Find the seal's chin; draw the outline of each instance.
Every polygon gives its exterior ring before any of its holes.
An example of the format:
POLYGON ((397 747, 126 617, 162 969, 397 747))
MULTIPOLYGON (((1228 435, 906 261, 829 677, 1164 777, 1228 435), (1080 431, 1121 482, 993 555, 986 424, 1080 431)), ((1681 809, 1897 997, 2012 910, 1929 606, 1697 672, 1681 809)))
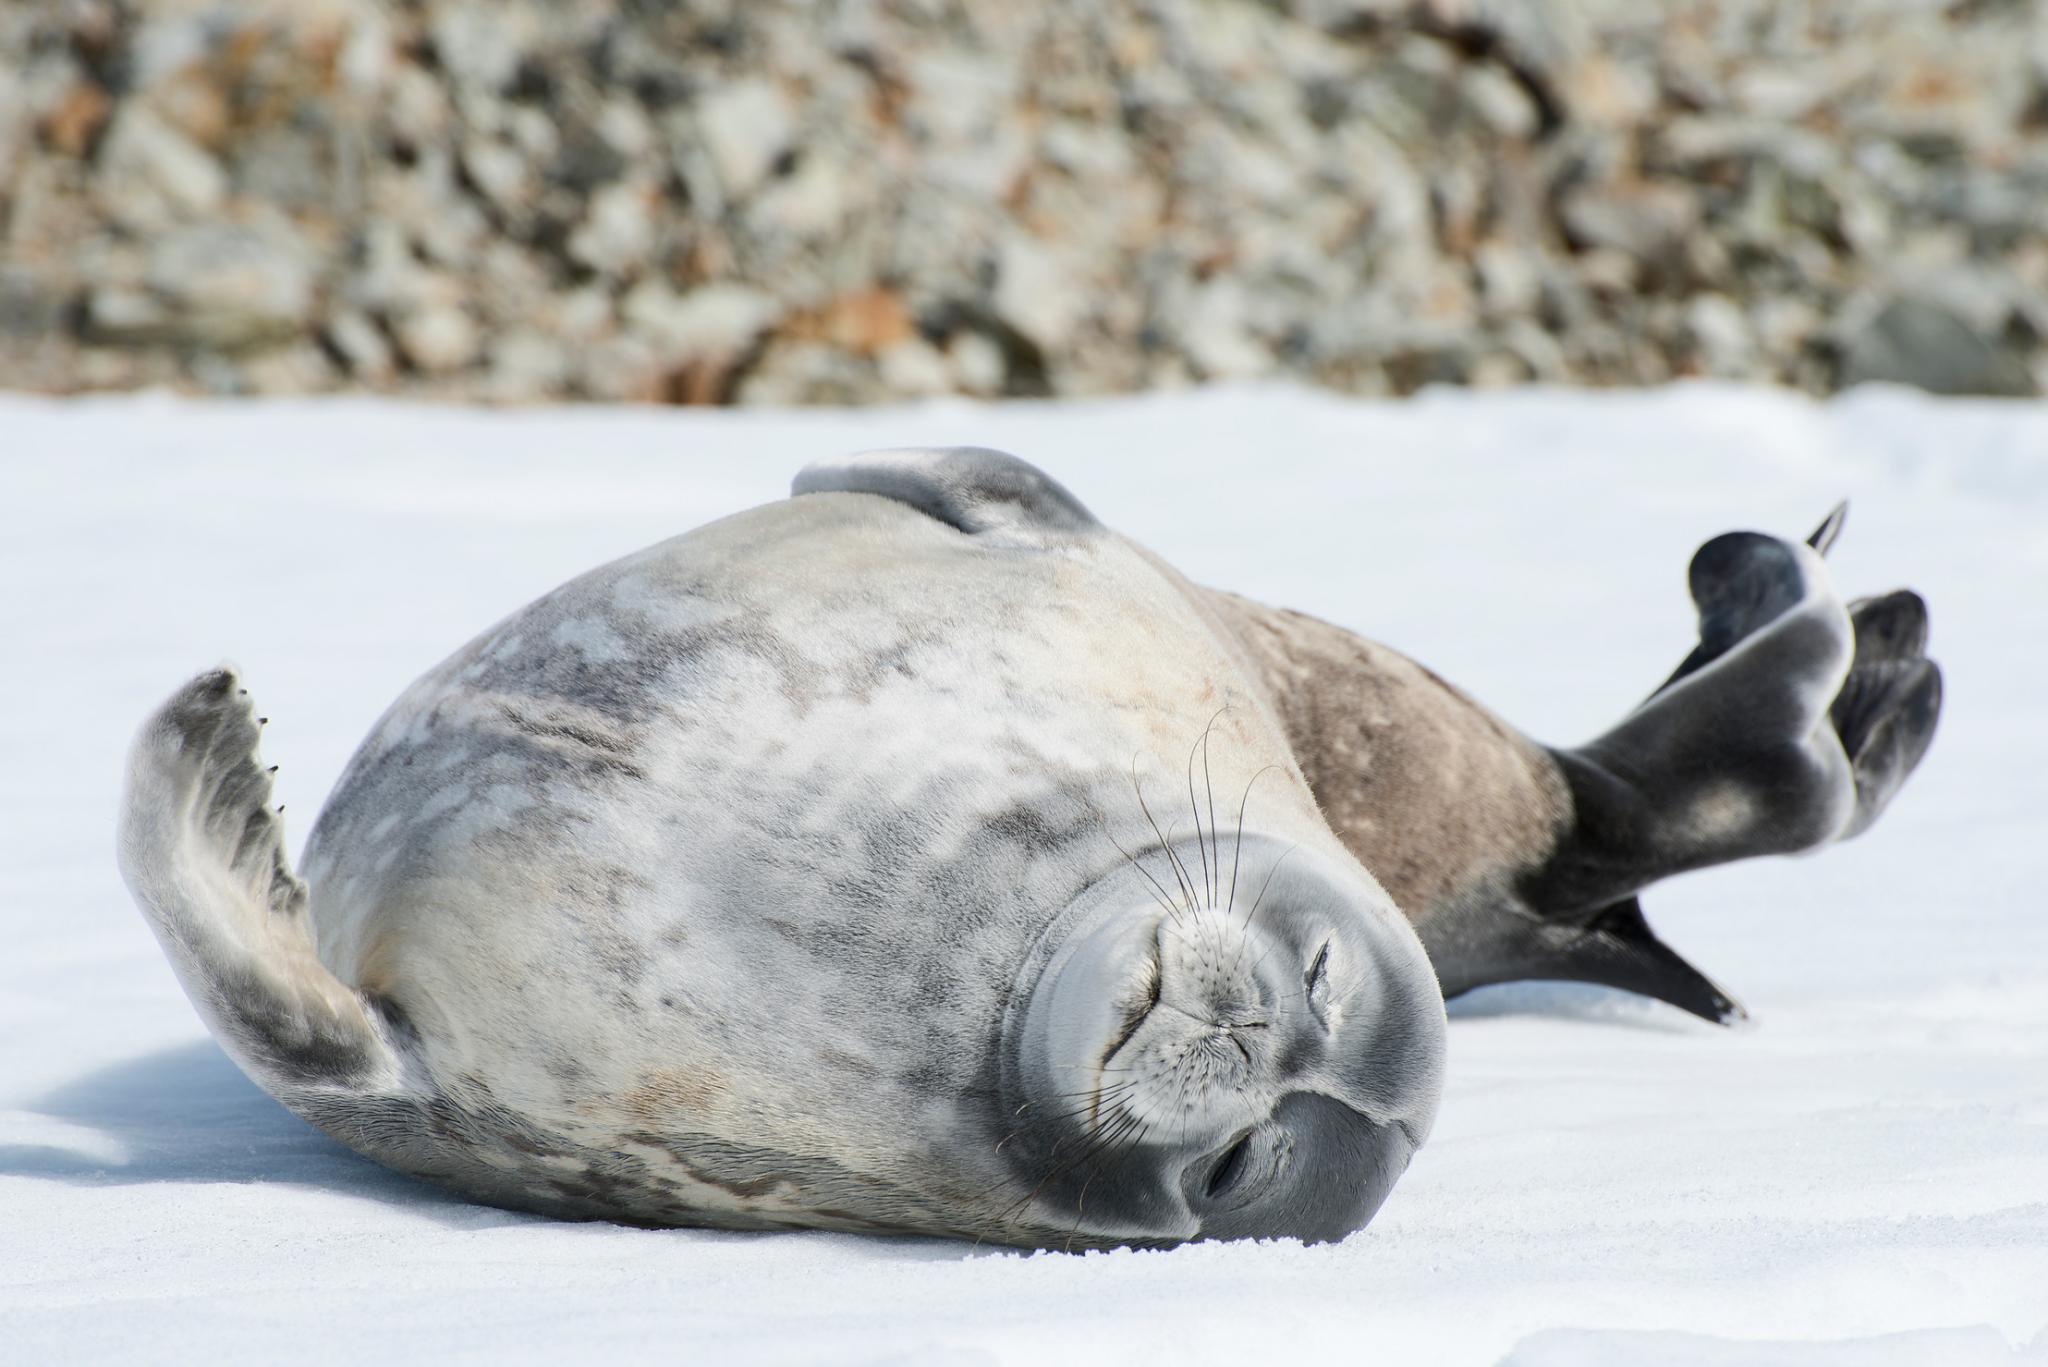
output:
POLYGON ((1180 898, 1154 896, 1135 866, 1094 886, 1072 907, 1005 1032, 1006 1154, 1034 1226, 1062 1231, 1076 1246, 1275 1236, 1321 1241, 1343 1238, 1369 1221, 1428 1132, 1440 1093, 1444 1046, 1443 1009, 1435 978, 1413 933, 1375 884, 1345 862, 1246 833, 1238 896, 1203 895, 1212 889, 1171 884, 1180 898))

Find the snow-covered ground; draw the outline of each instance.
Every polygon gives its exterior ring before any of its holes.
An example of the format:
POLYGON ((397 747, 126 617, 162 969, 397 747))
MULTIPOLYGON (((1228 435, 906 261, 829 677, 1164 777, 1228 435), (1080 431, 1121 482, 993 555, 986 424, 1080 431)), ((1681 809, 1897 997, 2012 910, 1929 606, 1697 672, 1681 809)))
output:
POLYGON ((1288 391, 1218 392, 1115 403, 844 412, 464 411, 351 403, 0 402, 0 1362, 732 1361, 753 1363, 1254 1362, 1867 1365, 2048 1363, 2048 406, 1971 404, 1868 391, 1828 405, 1748 389, 1690 388, 1639 394, 1428 395, 1407 404, 1361 404, 1288 391), (1338 1246, 1202 1245, 1169 1252, 1023 1256, 947 1243, 814 1235, 743 1236, 554 1223, 471 1205, 362 1162, 294 1119, 243 1079, 205 1035, 114 871, 110 846, 123 749, 144 712, 193 671, 232 656, 273 719, 265 743, 300 836, 356 741, 399 688, 483 626, 580 569, 783 491, 793 469, 819 454, 911 441, 998 444, 1044 464, 1108 520, 1198 578, 1328 616, 1410 651, 1539 737, 1572 741, 1604 727, 1664 676, 1693 640, 1682 570, 1700 540, 1734 526, 1803 534, 1841 496, 1854 506, 1831 564, 1848 594, 1912 584, 1930 600, 1948 710, 1925 766, 1870 836, 1819 856, 1710 870, 1646 896, 1652 923, 1750 1006, 1755 1025, 1729 1033, 1634 998, 1561 987, 1498 988, 1452 1007, 1449 1090, 1435 1134, 1372 1227, 1338 1246))

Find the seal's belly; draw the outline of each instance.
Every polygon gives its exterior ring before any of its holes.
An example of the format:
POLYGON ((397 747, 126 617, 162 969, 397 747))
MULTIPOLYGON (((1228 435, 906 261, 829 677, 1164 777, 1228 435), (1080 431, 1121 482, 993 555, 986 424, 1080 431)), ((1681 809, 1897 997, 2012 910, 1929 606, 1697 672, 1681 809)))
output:
POLYGON ((875 1151, 900 1151, 906 1126, 943 1146, 959 1123, 957 1098, 973 1096, 1024 946, 1074 892, 1077 867, 1108 869, 1122 858, 1104 832, 1107 813, 1129 817, 1132 757, 1179 754, 1222 705, 1236 705, 1217 756, 1232 784, 1263 764, 1292 762, 1178 585, 1117 538, 1031 556, 989 547, 889 500, 821 494, 735 516, 588 574, 505 620, 421 680, 389 712, 354 759, 314 832, 306 859, 322 957, 338 975, 415 1015, 438 1080, 591 1139, 636 1131, 700 1132, 800 1149, 848 1143, 848 1117, 872 1117, 875 1151))

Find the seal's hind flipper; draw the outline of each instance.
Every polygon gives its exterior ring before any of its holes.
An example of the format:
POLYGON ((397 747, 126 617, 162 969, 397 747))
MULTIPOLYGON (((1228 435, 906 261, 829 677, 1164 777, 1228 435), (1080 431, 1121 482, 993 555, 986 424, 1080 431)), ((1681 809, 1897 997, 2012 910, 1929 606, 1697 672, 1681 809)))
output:
MULTIPOLYGON (((1693 597, 1700 613, 1700 641, 1651 697, 1656 697, 1716 659, 1771 620, 1803 590, 1787 543, 1752 533, 1732 533, 1706 543, 1696 555, 1689 572, 1693 597)), ((1804 543, 1823 558, 1839 538, 1849 508, 1845 501, 1835 506, 1804 543)))
POLYGON ((1072 493, 1029 462, 1003 452, 977 447, 881 449, 812 463, 799 472, 792 483, 792 495, 832 492, 866 493, 894 499, 970 535, 1023 532, 1078 533, 1096 530, 1100 524, 1072 493))
POLYGON ((1943 680, 1938 665, 1925 657, 1928 635, 1928 615, 1924 601, 1912 590, 1898 590, 1881 596, 1857 600, 1848 607, 1855 634, 1855 653, 1850 673, 1830 709, 1830 719, 1852 766, 1857 808, 1842 838, 1854 837, 1869 827, 1924 756, 1938 722, 1943 680))
POLYGON ((256 754, 260 723, 233 669, 222 668, 197 677, 147 721, 132 749, 118 844, 121 871, 170 958, 183 986, 220 1042, 251 1078, 302 1115, 323 1100, 391 1091, 400 1085, 401 1063, 388 1026, 367 999, 335 978, 314 954, 304 885, 292 872, 284 850, 281 819, 270 806, 271 776, 256 754))
POLYGON ((1843 607, 1820 557, 1840 532, 1844 509, 1837 508, 1805 544, 1748 532, 1728 533, 1702 545, 1689 567, 1690 588, 1699 612, 1699 643, 1668 681, 1611 731, 1581 748, 1551 751, 1571 791, 1572 826, 1554 857, 1527 881, 1526 895, 1541 919, 1577 926, 1662 877, 1736 859, 1811 849, 1865 830, 1925 753, 1939 712, 1940 672, 1925 656, 1927 611, 1918 596, 1904 590, 1843 607))
POLYGON ((1828 721, 1829 709, 1849 672, 1854 640, 1851 624, 1814 547, 1757 533, 1735 531, 1705 542, 1690 563, 1689 584, 1699 615, 1699 643, 1669 681, 1612 730, 1584 747, 1556 753, 1574 790, 1582 837, 1615 863, 1630 866, 1631 885, 1609 889, 1620 896, 1668 874, 1748 855, 1804 849, 1839 836, 1851 812, 1853 791, 1846 756, 1828 721))
POLYGON ((1824 557, 1838 538, 1845 523, 1849 503, 1845 500, 1836 505, 1808 537, 1805 543, 1824 557))

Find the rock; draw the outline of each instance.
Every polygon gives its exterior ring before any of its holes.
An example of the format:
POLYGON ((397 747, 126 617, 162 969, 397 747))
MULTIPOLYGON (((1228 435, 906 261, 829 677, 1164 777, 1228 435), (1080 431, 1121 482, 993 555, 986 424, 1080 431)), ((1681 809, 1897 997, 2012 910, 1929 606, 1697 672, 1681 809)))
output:
POLYGON ((1014 233, 1007 235, 1000 251, 993 302, 996 312, 1043 351, 1063 349, 1086 312, 1089 300, 1081 270, 1027 236, 1014 233))
POLYGON ((726 195, 741 200, 754 190, 789 149, 793 135, 793 121, 787 99, 772 81, 762 78, 752 78, 729 84, 703 99, 697 114, 697 125, 726 195))
POLYGON ((607 101, 599 112, 593 126, 595 132, 616 157, 621 168, 650 159, 657 149, 654 127, 645 112, 636 104, 626 99, 615 98, 607 101))
POLYGON ((348 213, 353 207, 354 187, 349 177, 338 174, 329 131, 312 127, 278 127, 254 133, 240 144, 230 165, 235 193, 292 211, 321 211, 348 213))
POLYGON ((663 399, 664 370, 645 340, 633 335, 620 335, 603 339, 576 354, 574 382, 577 391, 592 399, 610 402, 659 402, 663 399))
POLYGON ((436 58, 460 85, 491 93, 503 92, 518 75, 525 52, 533 37, 534 11, 522 5, 469 3, 435 5, 430 28, 436 58))
POLYGON ((1541 112, 1525 88, 1496 65, 1472 65, 1460 76, 1460 93, 1464 103, 1494 135, 1514 141, 1525 141, 1535 136, 1541 127, 1541 112))
POLYGON ((1538 382, 1552 384, 1564 382, 1571 374, 1564 352, 1556 338, 1527 317, 1520 317, 1511 321, 1502 331, 1501 340, 1507 351, 1528 368, 1529 373, 1538 382))
POLYGON ((465 310, 451 303, 436 302, 407 312, 393 322, 393 331, 400 350, 411 365, 428 374, 445 374, 466 368, 477 359, 481 344, 475 324, 465 310))
POLYGON ((1696 197, 1678 186, 1656 182, 1585 186, 1566 196, 1561 209, 1561 222, 1572 239, 1581 246, 1606 247, 1625 254, 1644 266, 1661 269, 1672 263, 1700 221, 1700 210, 1696 197))
POLYGON ((32 271, 11 265, 0 265, 0 340, 35 342, 58 333, 63 320, 64 304, 60 293, 52 289, 32 271))
POLYGON ((87 335, 95 340, 124 345, 149 345, 166 340, 169 333, 169 315, 162 303, 146 291, 115 286, 100 286, 88 296, 85 322, 87 335))
POLYGON ((1800 299, 1776 296, 1758 299, 1751 307, 1751 331, 1770 357, 1800 356, 1824 324, 1823 315, 1815 305, 1800 299))
POLYGON ((915 334, 910 335, 879 353, 877 361, 880 376, 890 392, 914 398, 938 396, 952 389, 952 371, 947 356, 915 334))
POLYGON ((1253 338, 1246 325, 1247 303, 1242 286, 1230 277, 1218 277, 1197 291, 1184 318, 1181 333, 1182 349, 1207 380, 1243 379, 1260 374, 1272 368, 1272 355, 1253 338))
POLYGON ((133 221, 155 225, 169 218, 206 215, 219 207, 227 191, 227 174, 214 158, 141 104, 131 101, 121 106, 96 156, 100 199, 133 221))
POLYGON ((838 159, 815 151, 806 155, 791 175, 769 185, 748 204, 747 221, 767 233, 780 233, 810 239, 824 238, 840 229, 852 205, 852 194, 847 171, 838 159))
POLYGON ((527 402, 560 394, 567 384, 570 371, 569 359, 563 347, 552 338, 531 329, 524 329, 501 336, 490 346, 485 394, 501 402, 527 402))
POLYGON ((646 264, 655 243, 655 212, 660 196, 654 187, 636 182, 622 182, 605 187, 592 198, 588 214, 569 239, 568 254, 574 260, 603 275, 617 277, 628 275, 646 264))
POLYGON ((386 124, 397 147, 412 154, 441 143, 449 136, 454 124, 453 108, 446 92, 430 74, 417 65, 406 63, 397 67, 390 79, 384 110, 386 124))
POLYGON ((352 374, 367 383, 376 384, 388 381, 396 371, 395 358, 383 334, 367 316, 352 310, 343 310, 331 315, 325 330, 325 340, 352 374))
POLYGON ((1658 92, 1651 73, 1601 54, 1581 60, 1558 85, 1574 122, 1588 127, 1626 128, 1642 125, 1657 108, 1658 92))
POLYGON ((553 297, 538 312, 538 320, 552 333, 572 344, 588 344, 610 334, 615 322, 611 298, 602 288, 586 287, 553 297))
POLYGON ((170 306, 179 342, 229 350, 283 341, 305 332, 313 317, 313 266, 308 248, 283 221, 269 221, 260 227, 209 223, 165 236, 150 253, 150 287, 170 306))
POLYGON ((303 383, 509 400, 562 393, 651 401, 863 401, 935 392, 1088 394, 1276 372, 1371 393, 1442 382, 1639 383, 1700 371, 1824 388, 1867 374, 2011 390, 2048 366, 2048 53, 2023 3, 1622 6, 1609 0, 1243 0, 846 3, 824 16, 796 0, 675 6, 497 0, 212 0, 0 7, 0 381, 32 387, 167 382, 242 392, 303 383), (194 245, 197 231, 243 235, 233 260, 194 245))
POLYGON ((777 316, 780 310, 772 298, 761 291, 733 284, 708 285, 679 296, 662 283, 649 281, 635 287, 623 300, 621 313, 626 323, 664 365, 673 368, 695 363, 728 364, 736 362, 777 316))
POLYGON ((84 157, 107 122, 113 107, 104 90, 94 81, 82 79, 69 84, 52 108, 44 113, 39 121, 40 136, 60 155, 76 158, 84 157))
POLYGON ((1465 383, 1476 389, 1491 389, 1508 387, 1525 382, 1531 377, 1531 372, 1519 358, 1510 353, 1496 352, 1479 357, 1469 367, 1465 383))
POLYGON ((229 91, 223 89, 205 62, 198 55, 160 79, 148 82, 150 106, 167 124, 210 153, 217 154, 227 145, 234 120, 229 91))
POLYGON ((517 148, 496 139, 473 137, 463 143, 460 165, 466 177, 500 213, 510 216, 523 216, 531 206, 534 190, 534 180, 526 159, 517 148))
POLYGON ((908 308, 898 292, 882 288, 872 288, 847 292, 835 297, 821 313, 815 331, 818 338, 836 347, 866 356, 876 356, 903 346, 915 337, 915 327, 908 308))
MULTIPOLYGON (((549 171, 550 180, 580 194, 588 194, 612 181, 625 171, 632 159, 600 128, 577 121, 569 124, 557 141, 549 171)), ((539 111, 526 111, 537 115, 539 111)))
POLYGON ((1002 393, 1007 368, 1003 352, 993 339, 978 331, 961 331, 950 336, 945 349, 946 361, 958 389, 971 395, 993 396, 1002 393))
POLYGON ((1533 253, 1507 242, 1489 241, 1478 248, 1474 255, 1474 265, 1484 305, 1489 316, 1503 318, 1528 314, 1536 308, 1541 298, 1542 274, 1533 253))
POLYGON ((1686 326, 1708 374, 1721 378, 1748 379, 1757 376, 1757 346, 1748 318, 1736 303, 1723 295, 1703 294, 1692 298, 1686 309, 1686 326))
POLYGON ((164 345, 229 352, 270 346, 304 335, 313 323, 313 273, 305 249, 279 224, 261 230, 229 225, 212 224, 180 229, 159 239, 150 254, 145 288, 100 287, 88 302, 88 325, 97 339, 131 345, 164 345))
POLYGON ((299 343, 262 352, 242 359, 239 366, 242 385, 246 392, 269 395, 316 393, 333 389, 339 377, 327 355, 318 346, 308 343, 299 343))
MULTIPOLYGON (((742 402, 781 405, 808 404, 855 405, 875 380, 873 366, 825 344, 805 340, 771 345, 757 364, 742 379, 737 396, 742 402)), ((689 395, 679 395, 672 401, 689 402, 689 395)))
POLYGON ((2025 359, 1971 325, 1959 312, 1937 301, 1909 295, 1888 299, 1844 339, 1840 381, 1845 385, 1879 382, 1913 385, 1938 394, 2031 397, 2039 391, 2025 359))

